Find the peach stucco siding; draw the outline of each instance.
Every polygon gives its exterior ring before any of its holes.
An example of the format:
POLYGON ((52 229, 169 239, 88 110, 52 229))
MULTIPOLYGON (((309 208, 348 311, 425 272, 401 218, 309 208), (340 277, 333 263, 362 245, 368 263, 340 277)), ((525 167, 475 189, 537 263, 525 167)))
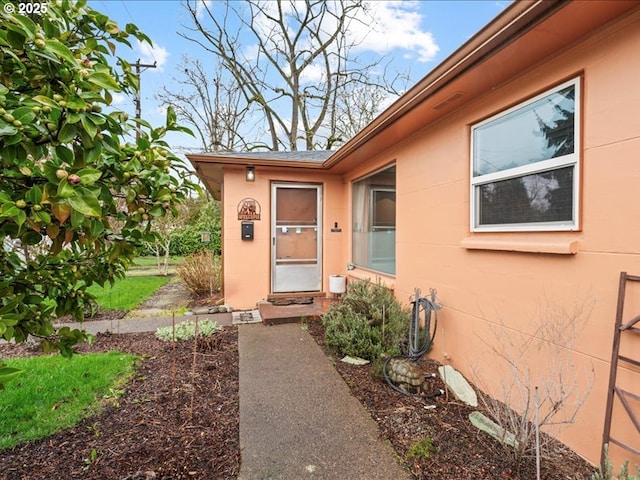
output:
MULTIPOLYGON (((498 394, 501 379, 485 343, 495 337, 491 330, 498 326, 515 336, 531 334, 537 317, 551 315, 545 321, 555 322, 553 315, 574 311, 576 304, 592 311, 581 319, 572 352, 583 393, 593 387, 573 426, 558 433, 561 439, 594 463, 599 460, 615 314, 619 272, 640 273, 640 205, 637 194, 640 183, 640 96, 636 87, 640 69, 637 53, 640 42, 640 14, 594 35, 590 40, 531 70, 371 161, 370 169, 381 163, 395 162, 397 167, 397 269, 394 287, 398 298, 406 302, 415 287, 436 289, 444 307, 432 355, 440 361, 447 362, 474 379, 474 371, 480 369, 489 393, 498 394), (582 74, 583 81, 583 123, 581 231, 556 233, 469 233, 469 197, 470 125, 559 82, 582 74), (566 255, 554 252, 577 251, 566 255)), ((630 384, 640 385, 640 376, 625 368, 621 376, 630 384)), ((640 338, 632 338, 626 350, 640 356, 640 338)), ((539 369, 552 368, 548 357, 530 359, 539 369)), ((640 313, 640 305, 627 302, 628 319, 640 313)), ((623 430, 629 422, 614 422, 614 431, 624 439, 623 430)))
MULTIPOLYGON (((256 166, 256 182, 245 182, 243 165, 223 165, 223 240, 225 301, 236 308, 250 309, 271 293, 271 185, 274 181, 322 184, 322 291, 328 294, 328 276, 341 273, 353 278, 380 279, 393 289, 398 299, 406 303, 417 286, 424 294, 434 287, 443 306, 432 356, 455 367, 489 393, 498 397, 508 375, 491 349, 497 337, 536 345, 536 324, 552 325, 582 309, 575 325, 575 337, 569 341, 553 335, 572 363, 573 377, 578 379, 577 398, 589 393, 572 426, 551 432, 592 463, 599 462, 620 271, 640 275, 640 154, 640 95, 637 82, 640 77, 640 8, 568 45, 564 45, 542 61, 537 60, 505 82, 501 80, 480 95, 471 97, 436 121, 407 138, 397 134, 404 127, 400 119, 385 139, 391 147, 376 150, 371 141, 346 149, 339 162, 324 168, 256 166), (581 77, 580 219, 578 232, 549 232, 471 233, 470 228, 470 126, 569 79, 581 77), (351 262, 352 182, 393 163, 396 167, 396 275, 389 276, 359 268, 347 271, 347 264, 351 262), (245 197, 255 198, 261 206, 262 218, 255 222, 255 240, 241 241, 237 205, 245 197), (342 232, 331 232, 336 222, 342 232)), ((558 368, 548 350, 532 348, 520 361, 541 382, 558 368)), ((613 432, 640 450, 640 439, 616 406, 613 432)), ((625 320, 640 314, 640 285, 628 287, 625 320)), ((620 369, 619 383, 639 393, 640 371, 627 367, 620 369)), ((454 88, 489 83, 486 72, 475 75, 471 68, 454 88)), ((640 359, 640 334, 624 340, 624 352, 640 359)), ((551 36, 541 27, 539 43, 534 31, 524 42, 541 49, 551 36)), ((611 454, 616 465, 626 458, 640 465, 640 459, 612 447, 611 454)), ((494 63, 513 47, 522 55, 527 49, 514 43, 485 61, 494 63)), ((518 57, 514 63, 527 65, 526 58, 518 57)), ((599 2, 597 8, 605 10, 609 2, 599 2)))

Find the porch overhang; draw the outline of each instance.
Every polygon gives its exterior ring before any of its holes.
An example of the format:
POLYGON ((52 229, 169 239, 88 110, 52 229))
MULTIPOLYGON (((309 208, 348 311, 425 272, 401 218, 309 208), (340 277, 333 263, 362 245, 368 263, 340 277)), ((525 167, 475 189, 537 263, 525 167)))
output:
POLYGON ((335 151, 293 152, 204 153, 187 155, 199 175, 217 199, 220 194, 224 166, 254 165, 274 168, 315 169, 341 174, 430 126, 489 92, 529 72, 539 64, 569 49, 582 39, 620 17, 640 8, 637 2, 625 0, 595 0, 587 2, 562 0, 521 0, 513 3, 352 138, 335 151))

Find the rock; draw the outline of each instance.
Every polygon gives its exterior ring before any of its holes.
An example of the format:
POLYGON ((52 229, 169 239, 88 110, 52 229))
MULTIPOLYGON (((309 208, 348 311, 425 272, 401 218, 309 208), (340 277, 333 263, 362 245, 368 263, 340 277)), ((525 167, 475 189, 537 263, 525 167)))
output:
POLYGON ((342 362, 354 365, 365 365, 370 363, 370 361, 362 358, 349 356, 346 356, 341 359, 342 362))
POLYGON ((195 314, 191 311, 187 311, 185 312, 184 313, 185 316, 191 316, 195 314))
POLYGON ((205 315, 209 313, 209 307, 197 307, 192 310, 193 314, 198 315, 205 315))
POLYGON ((220 311, 220 307, 214 306, 208 308, 208 313, 210 314, 214 314, 219 312, 220 311))
POLYGON ((449 390, 457 400, 461 401, 470 406, 475 407, 479 406, 476 393, 463 376, 459 372, 449 365, 437 367, 441 378, 449 390))
POLYGON ((514 448, 517 448, 518 444, 514 434, 505 430, 505 429, 497 424, 480 412, 475 411, 469 414, 470 422, 479 429, 487 433, 499 441, 508 445, 514 448))
POLYGON ((218 312, 221 313, 225 313, 227 312, 227 308, 225 306, 222 306, 218 307, 218 312))

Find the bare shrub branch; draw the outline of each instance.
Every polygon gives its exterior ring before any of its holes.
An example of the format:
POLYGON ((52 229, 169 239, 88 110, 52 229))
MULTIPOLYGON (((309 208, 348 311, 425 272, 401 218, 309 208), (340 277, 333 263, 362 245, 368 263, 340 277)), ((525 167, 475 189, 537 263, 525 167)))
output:
POLYGON ((552 438, 546 434, 541 437, 540 444, 536 445, 536 412, 535 391, 537 387, 539 397, 537 417, 538 426, 549 434, 557 434, 559 429, 573 423, 591 390, 594 375, 593 368, 588 372, 580 372, 572 358, 574 342, 591 314, 594 302, 588 295, 568 303, 553 302, 547 296, 539 303, 535 317, 528 325, 534 329, 526 333, 516 331, 501 322, 490 329, 492 337, 488 339, 480 338, 492 356, 492 369, 498 369, 501 376, 491 389, 480 364, 472 365, 476 382, 483 390, 496 393, 498 398, 486 395, 480 396, 489 414, 497 424, 515 435, 517 443, 515 449, 503 444, 506 452, 517 465, 535 455, 537 448, 543 458, 549 459, 553 454, 546 449, 552 438))

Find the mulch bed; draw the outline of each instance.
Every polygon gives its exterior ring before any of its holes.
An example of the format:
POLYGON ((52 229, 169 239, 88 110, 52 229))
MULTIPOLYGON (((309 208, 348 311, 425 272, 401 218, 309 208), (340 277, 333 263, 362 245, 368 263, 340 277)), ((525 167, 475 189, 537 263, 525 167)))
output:
MULTIPOLYGON (((114 403, 108 404, 100 415, 84 420, 75 428, 61 432, 49 438, 0 452, 0 479, 217 479, 237 479, 240 463, 239 430, 237 327, 228 327, 213 340, 201 344, 194 367, 193 342, 178 342, 174 345, 157 340, 152 333, 97 335, 95 344, 81 346, 81 351, 104 351, 116 349, 141 355, 141 362, 134 379, 127 385, 125 394, 114 403)), ((473 427, 467 418, 471 408, 444 397, 426 401, 395 393, 381 380, 371 375, 371 366, 359 367, 343 363, 331 352, 325 349, 343 378, 379 425, 381 439, 392 444, 399 458, 416 479, 460 480, 473 479, 531 480, 536 478, 533 460, 518 468, 511 463, 500 444, 473 427), (409 448, 428 436, 434 448, 429 458, 409 458, 409 448), (435 409, 424 407, 435 404, 435 409)), ((553 459, 543 461, 541 478, 547 480, 589 479, 594 469, 568 449, 555 443, 553 459)), ((0 345, 0 357, 33 354, 29 346, 0 345)), ((306 325, 313 337, 324 349, 324 332, 321 322, 314 320, 306 325)), ((437 365, 424 357, 419 363, 425 371, 434 371, 437 365)), ((443 388, 438 380, 429 380, 432 389, 443 388)))
MULTIPOLYGON (((175 344, 160 341, 151 333, 129 334, 98 334, 94 345, 81 345, 79 351, 101 351, 118 350, 140 355, 140 364, 133 379, 126 385, 126 393, 116 401, 107 404, 101 414, 84 420, 74 428, 57 433, 52 437, 0 452, 0 478, 9 480, 24 479, 236 479, 240 464, 239 432, 237 328, 229 327, 199 349, 194 357, 194 341, 180 341, 175 344)), ((0 356, 33 354, 28 346, 3 345, 0 350, 0 356)))
MULTIPOLYGON (((392 390, 380 376, 375 374, 372 366, 356 366, 340 361, 340 357, 324 345, 324 329, 320 320, 308 323, 309 331, 316 341, 334 361, 335 367, 351 389, 353 395, 358 398, 379 425, 381 438, 390 442, 401 459, 416 479, 461 480, 497 479, 512 480, 536 480, 535 458, 529 459, 521 465, 515 465, 509 458, 501 444, 485 433, 478 430, 470 423, 468 415, 475 410, 483 411, 482 406, 472 408, 446 395, 427 399, 406 396, 392 390), (433 450, 428 458, 409 456, 411 446, 426 438, 430 439, 433 450)), ((581 480, 590 479, 594 468, 565 446, 555 441, 547 448, 549 458, 542 461, 540 478, 544 480, 581 480)), ((417 363, 425 373, 435 373, 439 364, 423 356, 417 363)), ((428 392, 446 388, 440 379, 427 379, 428 392)))

